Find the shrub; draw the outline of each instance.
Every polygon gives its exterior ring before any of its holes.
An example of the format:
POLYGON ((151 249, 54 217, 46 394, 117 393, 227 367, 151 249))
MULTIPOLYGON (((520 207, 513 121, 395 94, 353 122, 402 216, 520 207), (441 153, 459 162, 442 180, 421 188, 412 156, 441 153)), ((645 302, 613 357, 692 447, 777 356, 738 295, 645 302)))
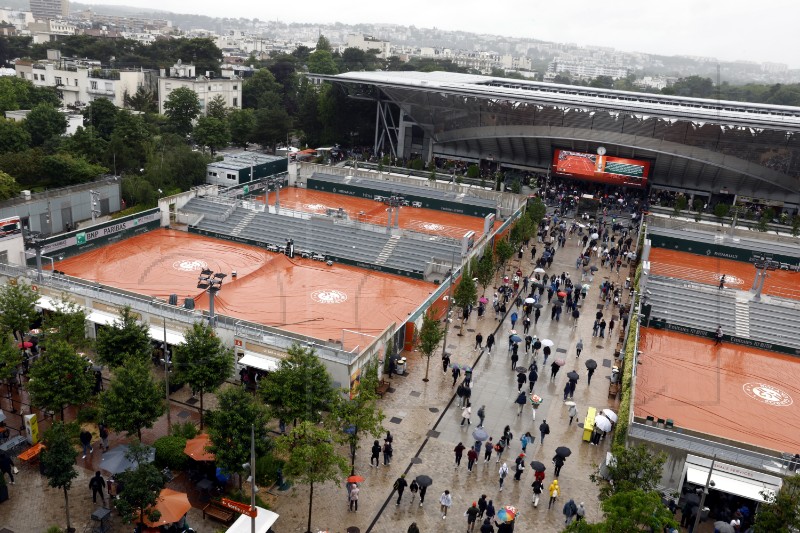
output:
POLYGON ((480 173, 479 167, 475 164, 471 164, 467 169, 467 177, 471 179, 475 179, 479 177, 480 173))
POLYGON ((411 161, 410 166, 413 170, 420 171, 424 169, 424 161, 421 159, 415 159, 411 161))
POLYGON ((722 203, 718 203, 714 208, 714 215, 718 218, 722 218, 726 217, 730 213, 731 207, 729 204, 722 203))
POLYGON ((179 436, 165 436, 158 439, 154 442, 155 454, 155 463, 160 468, 168 467, 172 470, 183 470, 189 457, 183 453, 186 445, 186 438, 179 436))
POLYGON ((283 467, 284 463, 285 462, 276 458, 271 454, 269 454, 256 459, 256 479, 258 484, 264 486, 268 486, 277 481, 277 473, 278 469, 283 467))
POLYGON ((78 411, 77 418, 78 423, 80 424, 97 422, 99 418, 99 408, 92 406, 85 406, 78 411))
POLYGON ((190 421, 185 422, 173 424, 171 432, 172 436, 182 437, 187 440, 194 439, 198 434, 198 429, 196 425, 190 421))

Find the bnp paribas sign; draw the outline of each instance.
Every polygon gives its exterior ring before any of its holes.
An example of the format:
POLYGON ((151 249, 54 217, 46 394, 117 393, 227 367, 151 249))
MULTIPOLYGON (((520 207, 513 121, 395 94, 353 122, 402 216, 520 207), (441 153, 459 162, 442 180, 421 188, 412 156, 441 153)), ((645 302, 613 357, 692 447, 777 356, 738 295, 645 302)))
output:
POLYGON ((69 233, 45 240, 42 250, 45 254, 63 251, 71 247, 78 247, 93 243, 93 241, 104 242, 103 240, 118 234, 133 230, 137 230, 144 226, 160 223, 161 215, 158 208, 152 210, 96 225, 86 230, 69 233))

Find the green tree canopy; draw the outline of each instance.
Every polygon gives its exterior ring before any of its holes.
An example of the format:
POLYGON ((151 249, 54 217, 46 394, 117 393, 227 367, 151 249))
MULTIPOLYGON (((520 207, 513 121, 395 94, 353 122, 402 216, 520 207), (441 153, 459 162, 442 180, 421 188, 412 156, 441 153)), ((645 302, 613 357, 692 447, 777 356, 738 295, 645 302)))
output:
POLYGON ((316 45, 315 50, 321 50, 325 51, 332 52, 332 48, 330 40, 323 35, 319 35, 316 45))
POLYGON ((195 322, 186 333, 184 343, 175 347, 175 354, 173 359, 176 369, 176 380, 187 383, 200 394, 200 426, 202 430, 204 423, 203 411, 204 407, 204 394, 216 390, 233 371, 233 354, 232 350, 224 346, 221 340, 207 324, 195 322))
POLYGON ((206 110, 206 116, 215 118, 223 122, 227 117, 227 111, 225 99, 222 95, 217 95, 207 103, 206 110))
POLYGON ((107 426, 117 431, 125 431, 129 437, 135 434, 141 441, 141 429, 146 428, 152 428, 156 421, 164 414, 166 409, 164 385, 153 378, 148 362, 136 359, 125 361, 123 366, 116 369, 108 389, 101 396, 101 415, 107 426))
POLYGON ((31 366, 28 386, 31 396, 31 402, 39 408, 60 413, 61 420, 64 421, 64 409, 70 405, 78 406, 84 404, 90 397, 93 383, 92 375, 87 371, 87 361, 76 353, 75 349, 62 341, 48 344, 46 349, 31 366))
POLYGON ((485 252, 478 262, 476 267, 474 270, 474 274, 483 289, 483 294, 485 295, 487 287, 491 284, 494 278, 495 268, 494 259, 492 253, 485 252))
POLYGON ((240 147, 246 147, 248 142, 252 139, 253 132, 255 125, 255 117, 252 109, 232 109, 228 115, 227 120, 232 143, 240 147))
POLYGON ((263 108, 278 109, 282 103, 281 86, 277 81, 272 73, 267 69, 261 69, 255 72, 253 76, 244 81, 242 88, 242 104, 243 108, 249 108, 258 109, 263 108))
POLYGON ((91 340, 86 337, 86 324, 87 316, 84 310, 66 293, 62 293, 60 297, 55 303, 55 310, 46 317, 44 324, 47 332, 44 338, 45 344, 62 341, 79 350, 86 350, 92 345, 91 340))
POLYGON ((21 341, 23 337, 37 317, 35 306, 39 299, 38 293, 33 290, 30 285, 14 280, 13 284, 8 282, 0 288, 0 326, 21 341))
POLYGON ((145 113, 154 113, 158 111, 157 103, 158 101, 157 95, 154 91, 150 91, 143 87, 139 87, 133 95, 125 94, 124 97, 124 104, 126 108, 145 113))
POLYGON ((288 357, 282 359, 277 370, 269 374, 261 380, 259 390, 265 402, 276 416, 288 422, 298 419, 319 422, 322 412, 329 411, 336 393, 330 376, 313 349, 294 344, 288 350, 288 357))
POLYGON ((48 140, 53 137, 62 135, 66 132, 67 126, 67 119, 58 109, 47 103, 42 103, 35 106, 28 114, 23 124, 29 133, 31 140, 32 146, 41 146, 48 140))
POLYGON ((429 309, 423 316, 423 322, 418 335, 417 344, 417 348, 426 359, 426 374, 424 380, 428 381, 428 375, 430 359, 433 354, 438 348, 444 337, 444 328, 441 324, 432 314, 432 310, 429 309))
POLYGON ((27 149, 31 143, 31 137, 24 125, 24 122, 20 123, 2 118, 0 118, 0 152, 19 152, 27 149))
POLYGON ((211 443, 209 450, 215 455, 217 464, 228 472, 241 472, 243 464, 250 461, 251 426, 254 426, 257 457, 261 457, 268 451, 267 428, 269 417, 266 409, 256 398, 239 387, 228 387, 218 394, 218 408, 207 413, 207 428, 211 443))
POLYGON ((152 352, 148 326, 138 321, 138 317, 128 305, 119 310, 119 318, 109 325, 100 329, 97 334, 96 347, 96 353, 101 362, 115 368, 123 365, 132 360, 148 361, 152 352))
POLYGON ((18 194, 20 189, 19 185, 13 177, 2 171, 0 171, 0 201, 4 201, 14 197, 18 194))
POLYGON ((116 507, 127 521, 143 523, 146 515, 150 520, 157 519, 160 515, 153 508, 165 483, 164 477, 157 467, 146 460, 150 448, 138 442, 131 442, 129 446, 129 450, 126 457, 137 464, 136 468, 117 475, 123 483, 124 487, 115 503, 116 507))
POLYGON ((600 485, 600 498, 605 499, 618 492, 641 490, 647 492, 654 491, 659 484, 661 478, 663 466, 666 460, 666 453, 653 454, 644 444, 628 447, 616 447, 613 452, 614 461, 607 466, 608 470, 607 477, 614 481, 613 485, 604 481, 600 475, 598 468, 590 478, 600 485))
POLYGON ((47 479, 50 487, 62 489, 64 494, 67 530, 71 529, 69 494, 72 482, 79 475, 75 467, 75 462, 77 454, 73 438, 76 428, 65 425, 63 421, 54 423, 49 430, 45 432, 43 441, 45 445, 40 457, 42 472, 47 479))
POLYGON ((785 478, 780 490, 775 494, 770 493, 764 494, 767 501, 759 506, 759 510, 755 517, 754 529, 755 533, 791 533, 800 529, 800 476, 796 475, 785 478))
POLYGON ((338 74, 338 69, 330 51, 318 49, 311 53, 308 60, 308 68, 309 72, 319 74, 327 74, 331 75, 338 74))
POLYGON ((252 137, 254 141, 264 146, 274 146, 281 142, 286 142, 291 126, 291 119, 286 111, 281 108, 264 108, 256 110, 254 115, 255 123, 252 133, 252 137))
POLYGON ((187 136, 192 132, 193 126, 193 121, 199 116, 201 108, 198 95, 192 89, 185 87, 180 87, 170 92, 164 104, 164 108, 170 124, 178 135, 187 136))
POLYGON ((91 126, 105 139, 109 139, 115 128, 118 109, 111 100, 101 98, 93 101, 83 110, 84 126, 91 126))
POLYGON ((495 253, 496 262, 502 270, 504 267, 508 260, 514 255, 515 251, 513 246, 506 238, 502 238, 496 241, 494 253, 495 253))
POLYGON ((205 148, 208 147, 212 155, 218 150, 227 146, 230 141, 230 134, 227 123, 224 119, 220 119, 213 116, 207 116, 199 118, 193 132, 193 137, 196 142, 205 148))
POLYGON ((462 275, 453 293, 453 304, 462 309, 463 309, 470 305, 475 303, 477 299, 477 293, 476 284, 472 277, 474 273, 462 270, 462 275))
POLYGON ((642 490, 633 490, 624 492, 618 492, 601 503, 605 518, 602 522, 590 524, 584 521, 572 522, 563 532, 568 533, 620 533, 651 531, 662 532, 666 526, 674 527, 678 525, 672 512, 662 503, 660 495, 656 492, 646 492, 642 490))

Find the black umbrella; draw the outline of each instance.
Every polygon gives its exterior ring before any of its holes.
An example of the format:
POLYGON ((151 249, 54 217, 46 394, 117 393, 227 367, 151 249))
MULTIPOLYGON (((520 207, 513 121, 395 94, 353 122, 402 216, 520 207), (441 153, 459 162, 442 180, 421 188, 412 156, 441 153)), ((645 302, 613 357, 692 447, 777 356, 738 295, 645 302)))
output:
POLYGON ((539 303, 535 303, 533 306, 534 308, 539 309, 543 308, 543 304, 539 303))
POLYGON ((546 466, 542 463, 538 461, 532 461, 529 466, 536 472, 543 472, 546 470, 546 466))
POLYGON ((599 268, 595 266, 591 266, 590 269, 591 272, 597 272, 595 271, 599 270, 599 268))
POLYGON ((573 370, 568 373, 567 376, 570 381, 577 381, 579 378, 579 376, 577 372, 573 370))
POLYGON ((425 475, 418 475, 415 480, 420 487, 427 487, 431 485, 432 485, 432 480, 429 476, 425 475))
POLYGON ((585 365, 587 369, 596 369, 597 367, 597 362, 592 359, 588 359, 585 361, 585 365))
POLYGON ((519 366, 515 368, 515 371, 519 373, 524 373, 528 370, 527 367, 521 366, 519 366))
POLYGON ((538 340, 533 343, 533 349, 536 350, 540 349, 542 347, 542 343, 538 340))
POLYGON ((571 451, 570 449, 564 446, 563 446, 556 448, 556 454, 560 456, 565 458, 570 456, 572 452, 571 451))

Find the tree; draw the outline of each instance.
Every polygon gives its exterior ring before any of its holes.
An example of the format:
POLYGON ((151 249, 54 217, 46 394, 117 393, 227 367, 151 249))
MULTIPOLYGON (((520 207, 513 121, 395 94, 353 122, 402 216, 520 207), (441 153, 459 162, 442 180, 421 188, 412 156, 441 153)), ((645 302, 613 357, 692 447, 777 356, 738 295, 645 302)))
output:
POLYGON ((226 121, 212 116, 207 116, 199 118, 193 132, 193 137, 197 143, 204 147, 208 147, 213 155, 218 149, 226 147, 230 141, 230 133, 226 121))
POLYGON ((152 352, 148 326, 138 321, 138 317, 128 305, 119 310, 119 318, 110 325, 102 328, 98 331, 96 343, 96 352, 100 361, 114 368, 118 367, 132 360, 149 360, 152 352))
POLYGON ((655 491, 661 479, 662 469, 667 457, 665 453, 653 454, 644 444, 630 447, 618 447, 613 451, 614 461, 607 465, 608 471, 607 477, 613 480, 613 484, 606 483, 601 476, 599 468, 590 476, 591 480, 600 486, 600 499, 606 499, 618 492, 641 490, 646 492, 655 491))
POLYGON ((762 493, 766 501, 759 506, 759 510, 755 517, 754 533, 790 533, 800 529, 800 476, 795 475, 784 479, 781 489, 776 493, 762 493))
POLYGON ((201 108, 198 95, 191 88, 181 87, 171 91, 164 104, 165 112, 176 133, 183 136, 189 135, 192 131, 192 124, 194 120, 200 113, 201 108))
POLYGON ((308 421, 303 421, 290 431, 288 435, 276 438, 276 452, 278 456, 286 460, 284 467, 284 472, 289 478, 301 483, 309 485, 309 499, 307 531, 311 531, 314 485, 332 481, 337 482, 343 478, 347 470, 347 460, 338 455, 333 443, 333 436, 329 430, 319 427, 308 421))
POLYGON ((133 95, 125 94, 124 97, 124 104, 126 108, 145 113, 154 113, 158 111, 157 104, 158 99, 156 92, 147 90, 143 87, 139 87, 133 95))
MULTIPOLYGON (((477 292, 475 282, 471 276, 471 273, 462 271, 462 276, 453 294, 453 304, 462 309, 462 310, 473 304, 477 298, 477 292)), ((462 328, 463 330, 464 315, 462 312, 462 328)), ((463 335, 463 333, 459 331, 459 335, 463 335)))
POLYGON ((35 307, 39 299, 38 293, 33 290, 30 285, 15 280, 17 283, 7 283, 0 288, 0 326, 21 341, 24 335, 38 316, 35 307))
POLYGON ((108 389, 101 396, 101 417, 107 425, 117 431, 125 431, 129 437, 134 434, 141 440, 141 429, 146 428, 152 428, 155 422, 165 413, 164 386, 161 382, 154 379, 150 371, 149 363, 140 360, 134 359, 125 362, 123 366, 116 369, 108 389))
POLYGON ((584 521, 577 521, 570 524, 563 532, 568 533, 606 533, 652 531, 663 531, 665 527, 678 527, 672 512, 662 503, 660 495, 656 492, 648 492, 641 490, 632 490, 624 492, 618 492, 603 502, 604 522, 590 524, 584 521))
POLYGON ((164 476, 154 464, 148 462, 147 457, 150 452, 149 447, 137 442, 131 442, 129 446, 129 450, 125 457, 137 464, 136 468, 117 475, 124 485, 124 489, 119 494, 116 504, 117 508, 127 521, 133 521, 138 518, 137 523, 143 523, 146 515, 151 521, 156 519, 161 515, 152 508, 156 503, 161 490, 165 483, 164 476))
POLYGON ((218 408, 207 413, 207 427, 211 443, 209 450, 215 455, 217 464, 227 472, 241 472, 243 464, 250 461, 250 445, 251 425, 255 429, 256 456, 261 457, 268 451, 267 428, 269 416, 265 407, 243 389, 238 387, 229 387, 218 394, 218 408))
POLYGON ((426 358, 426 373, 423 381, 428 381, 430 358, 437 349, 442 341, 444 336, 444 329, 438 320, 433 317, 430 309, 423 315, 423 323, 420 329, 417 346, 422 355, 426 358))
POLYGON ((346 390, 341 394, 335 396, 330 416, 326 420, 331 430, 335 432, 340 440, 348 444, 350 449, 350 457, 351 475, 355 475, 355 459, 360 439, 364 434, 379 438, 383 430, 382 423, 385 417, 382 411, 378 408, 376 390, 378 379, 378 364, 376 360, 371 360, 361 368, 361 381, 355 395, 351 398, 346 390))
POLYGON ((263 146, 273 146, 287 139, 287 136, 291 127, 291 118, 285 110, 281 108, 263 108, 256 110, 254 115, 255 123, 252 133, 253 140, 263 146))
POLYGON ((91 126, 105 139, 109 139, 114 131, 118 109, 111 100, 100 98, 91 102, 83 111, 84 123, 85 126, 91 126))
POLYGON ((307 65, 310 73, 323 74, 333 75, 338 74, 338 69, 330 51, 318 49, 310 54, 307 65))
POLYGON ((184 343, 175 348, 174 362, 176 369, 176 379, 180 382, 186 382, 196 391, 200 393, 200 429, 204 428, 204 394, 216 390, 233 371, 233 353, 231 349, 225 347, 220 339, 209 325, 202 323, 194 323, 191 329, 186 333, 184 343))
POLYGON ((527 206, 526 213, 531 220, 532 224, 532 232, 535 232, 539 224, 546 214, 546 205, 540 198, 536 198, 527 206))
POLYGON ((83 308, 73 301, 65 292, 55 303, 55 311, 47 315, 44 322, 47 332, 44 338, 45 344, 62 341, 77 349, 83 350, 91 346, 91 341, 86 336, 85 332, 87 316, 83 308))
POLYGON ((23 124, 29 133, 32 146, 40 146, 52 137, 62 135, 66 132, 67 126, 67 119, 58 109, 46 103, 42 103, 34 107, 28 114, 23 124))
POLYGON ((514 255, 515 250, 506 238, 502 238, 496 242, 494 251, 495 255, 495 261, 501 271, 504 271, 506 262, 514 255))
POLYGON ((320 413, 329 411, 336 393, 330 376, 325 367, 318 358, 314 349, 302 347, 298 344, 293 344, 288 350, 288 357, 282 359, 277 370, 269 374, 261 380, 260 389, 261 396, 276 416, 286 421, 298 420, 316 422, 320 420, 320 413))
POLYGON ((235 109, 230 111, 227 120, 232 143, 237 146, 246 147, 248 142, 251 140, 253 131, 255 126, 255 121, 254 114, 252 109, 235 109))
POLYGON ((242 107, 255 109, 268 108, 276 109, 280 107, 282 102, 281 86, 277 81, 272 73, 267 69, 262 69, 255 72, 253 76, 244 81, 242 88, 242 107))
POLYGON ((0 201, 4 201, 14 197, 18 194, 20 188, 19 185, 13 177, 2 171, 0 171, 0 201))
POLYGON ((227 116, 226 102, 224 97, 221 95, 217 95, 206 105, 206 116, 215 118, 221 121, 225 120, 227 116))
POLYGON ((321 50, 325 51, 332 52, 332 47, 329 40, 323 35, 320 35, 316 44, 315 50, 321 50))
POLYGON ((31 143, 31 137, 24 125, 24 123, 20 123, 13 121, 0 118, 0 152, 19 152, 28 148, 31 143))
POLYGON ((69 492, 73 480, 79 476, 75 466, 75 462, 77 454, 73 439, 74 429, 62 422, 55 422, 45 434, 43 439, 45 446, 40 455, 42 472, 47 479, 50 487, 62 489, 64 493, 67 527, 67 531, 72 531, 70 516, 69 492))
POLYGON ((64 409, 69 405, 81 405, 90 399, 93 382, 91 374, 87 370, 87 361, 76 353, 74 349, 63 341, 53 343, 49 343, 47 348, 31 366, 28 387, 31 397, 31 402, 41 409, 60 413, 60 419, 64 421, 64 409))
POLYGON ((64 140, 63 149, 69 153, 85 159, 92 163, 101 163, 106 159, 110 142, 99 135, 91 125, 87 127, 78 127, 73 135, 64 140))
POLYGON ((478 284, 482 285, 484 295, 485 295, 487 287, 491 284, 494 278, 495 268, 494 259, 492 253, 484 253, 484 254, 477 263, 477 266, 474 271, 474 275, 478 280, 478 284))
POLYGON ((0 381, 6 381, 9 393, 8 397, 12 403, 12 410, 14 409, 13 404, 13 400, 11 394, 12 380, 18 371, 19 367, 23 361, 21 351, 17 346, 17 341, 10 334, 3 334, 0 338, 0 381))

